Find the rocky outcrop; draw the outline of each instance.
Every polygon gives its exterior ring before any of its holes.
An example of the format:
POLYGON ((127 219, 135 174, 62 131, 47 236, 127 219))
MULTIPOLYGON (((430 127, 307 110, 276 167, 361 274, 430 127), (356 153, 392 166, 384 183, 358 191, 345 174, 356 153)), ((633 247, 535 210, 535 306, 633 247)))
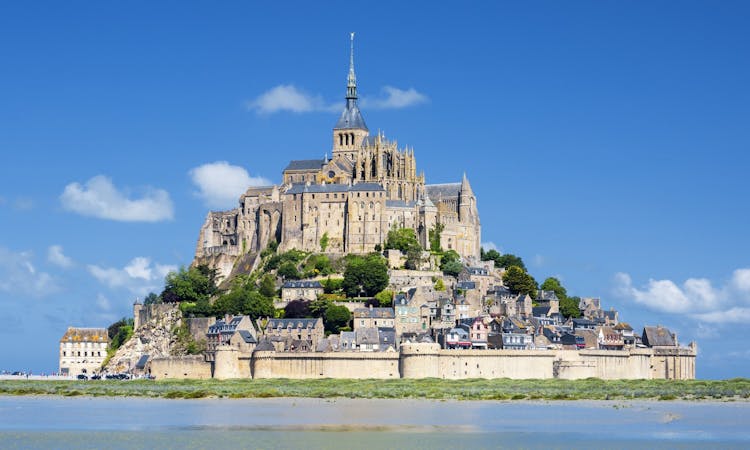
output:
POLYGON ((160 304, 158 305, 142 305, 144 311, 140 315, 144 320, 136 325, 133 336, 121 346, 107 364, 104 370, 109 373, 116 373, 129 371, 133 369, 142 355, 149 355, 149 359, 171 356, 175 353, 177 345, 177 338, 174 331, 181 323, 182 315, 177 304, 160 304))

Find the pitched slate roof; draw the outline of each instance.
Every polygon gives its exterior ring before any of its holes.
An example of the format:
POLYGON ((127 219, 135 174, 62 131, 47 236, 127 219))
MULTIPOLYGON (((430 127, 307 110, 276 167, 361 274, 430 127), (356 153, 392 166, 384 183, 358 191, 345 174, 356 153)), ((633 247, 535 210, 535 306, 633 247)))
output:
POLYGON ((436 201, 442 198, 450 198, 459 196, 460 192, 461 183, 447 183, 443 184, 439 184, 425 185, 425 189, 428 195, 431 199, 436 201))
POLYGON ((135 366, 135 368, 141 370, 145 369, 146 364, 149 358, 149 354, 145 354, 140 357, 135 366))
POLYGON ((257 342, 254 336, 247 330, 239 330, 237 332, 243 340, 244 342, 249 344, 253 343, 257 343, 257 342))
POLYGON ((290 327, 293 328, 314 328, 320 319, 314 318, 295 318, 277 319, 269 319, 266 327, 267 329, 286 328, 290 327))
POLYGON ((320 169, 324 165, 326 161, 322 159, 314 159, 310 160, 292 160, 284 170, 284 171, 305 170, 311 170, 320 169))
POLYGON ((293 280, 295 281, 287 281, 283 284, 282 288, 321 288, 323 287, 319 281, 315 280, 298 280, 300 281, 293 280))
POLYGON ((416 205, 416 201, 409 201, 409 202, 401 200, 386 200, 386 207, 391 208, 412 208, 416 205))
POLYGON ((384 188, 380 184, 374 183, 358 183, 350 186, 347 184, 316 184, 296 183, 284 193, 289 194, 314 193, 352 192, 363 191, 369 191, 384 192, 384 188))
POLYGON ((643 332, 642 337, 643 343, 650 347, 659 346, 676 346, 676 342, 673 333, 665 327, 659 326, 655 327, 651 326, 645 326, 643 332))
POLYGON ((356 308, 353 314, 355 318, 394 318, 395 316, 394 308, 383 307, 373 308, 356 308))
POLYGON ((266 338, 260 340, 254 351, 275 351, 275 347, 274 346, 270 340, 266 338))

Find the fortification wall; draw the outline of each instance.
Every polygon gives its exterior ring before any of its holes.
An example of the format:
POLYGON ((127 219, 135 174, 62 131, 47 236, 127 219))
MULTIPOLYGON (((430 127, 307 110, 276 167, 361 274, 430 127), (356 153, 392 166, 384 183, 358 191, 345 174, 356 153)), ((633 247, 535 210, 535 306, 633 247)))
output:
POLYGON ((657 347, 653 349, 653 355, 651 358, 651 372, 652 378, 659 379, 695 379, 695 348, 691 348, 657 347))
POLYGON ((441 378, 452 379, 479 378, 542 379, 553 378, 553 361, 556 354, 546 351, 525 351, 521 352, 512 350, 441 350, 439 354, 439 374, 441 378))
POLYGON ((193 339, 196 341, 206 340, 206 335, 208 331, 208 328, 216 322, 216 317, 200 317, 198 318, 185 318, 188 330, 193 339))
POLYGON ((648 379, 652 378, 650 367, 652 351, 646 349, 628 351, 590 350, 577 351, 573 350, 561 350, 556 352, 556 358, 554 362, 554 372, 555 378, 568 379, 580 379, 592 377, 603 379, 648 379))
POLYGON ((158 379, 208 379, 212 377, 211 364, 205 361, 203 356, 191 355, 192 356, 155 358, 149 362, 148 371, 151 375, 158 379))
POLYGON ((288 354, 262 351, 253 353, 252 364, 252 378, 289 378, 298 379, 321 378, 337 378, 360 379, 374 378, 381 379, 392 379, 400 377, 399 366, 399 354, 395 352, 371 353, 349 353, 345 352, 327 353, 308 353, 288 354))
POLYGON ((228 379, 251 378, 250 364, 251 364, 250 355, 241 353, 237 348, 228 346, 219 346, 215 352, 214 369, 213 377, 217 379, 228 379))

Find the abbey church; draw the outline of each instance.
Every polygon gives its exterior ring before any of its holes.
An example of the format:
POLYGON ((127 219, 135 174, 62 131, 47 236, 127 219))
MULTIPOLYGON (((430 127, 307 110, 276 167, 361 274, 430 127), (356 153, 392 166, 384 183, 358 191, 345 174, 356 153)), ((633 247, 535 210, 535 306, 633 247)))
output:
POLYGON ((440 242, 442 249, 454 249, 464 258, 479 257, 481 229, 476 199, 465 173, 460 182, 443 184, 425 184, 425 174, 417 170, 415 151, 410 148, 400 148, 381 133, 371 135, 357 103, 357 83, 355 73, 352 41, 346 96, 346 105, 332 132, 331 158, 290 161, 282 174, 282 184, 268 187, 250 187, 239 199, 237 208, 227 211, 209 213, 201 229, 196 252, 196 261, 204 261, 219 269, 226 276, 238 256, 258 253, 272 241, 276 241, 282 251, 294 248, 310 252, 345 253, 369 253, 384 242, 391 227, 408 227, 414 229, 423 248, 429 249, 429 230, 442 223, 440 242))

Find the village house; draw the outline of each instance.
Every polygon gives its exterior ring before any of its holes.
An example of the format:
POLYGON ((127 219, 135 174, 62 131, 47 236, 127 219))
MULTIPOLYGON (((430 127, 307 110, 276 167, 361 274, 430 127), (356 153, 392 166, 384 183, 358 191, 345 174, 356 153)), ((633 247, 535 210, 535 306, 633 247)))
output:
POLYGON ((356 308, 353 313, 354 332, 361 328, 374 328, 383 327, 394 328, 395 326, 394 308, 374 307, 371 305, 366 308, 356 308))
POLYGON ((290 280, 283 283, 281 290, 281 298, 283 302, 288 302, 296 300, 303 300, 312 301, 317 300, 318 296, 324 294, 324 289, 321 283, 316 280, 290 280))
POLYGON ((623 350, 624 342, 621 334, 616 331, 611 327, 607 326, 602 326, 597 328, 597 342, 600 349, 607 350, 623 350))
POLYGON ((265 327, 262 327, 264 333, 264 337, 272 343, 276 351, 283 352, 290 352, 313 351, 317 346, 318 342, 325 337, 323 321, 322 318, 277 319, 268 319, 265 327))
POLYGON ((61 375, 73 376, 84 375, 88 377, 98 372, 107 354, 107 347, 109 343, 107 328, 85 328, 69 327, 60 340, 59 351, 59 371, 61 375))
POLYGON ((252 351, 257 343, 257 336, 251 320, 249 316, 228 316, 221 320, 218 320, 208 328, 206 335, 206 361, 215 361, 215 353, 219 345, 231 345, 230 341, 234 335, 243 332, 242 334, 234 338, 234 346, 249 353, 252 351))

